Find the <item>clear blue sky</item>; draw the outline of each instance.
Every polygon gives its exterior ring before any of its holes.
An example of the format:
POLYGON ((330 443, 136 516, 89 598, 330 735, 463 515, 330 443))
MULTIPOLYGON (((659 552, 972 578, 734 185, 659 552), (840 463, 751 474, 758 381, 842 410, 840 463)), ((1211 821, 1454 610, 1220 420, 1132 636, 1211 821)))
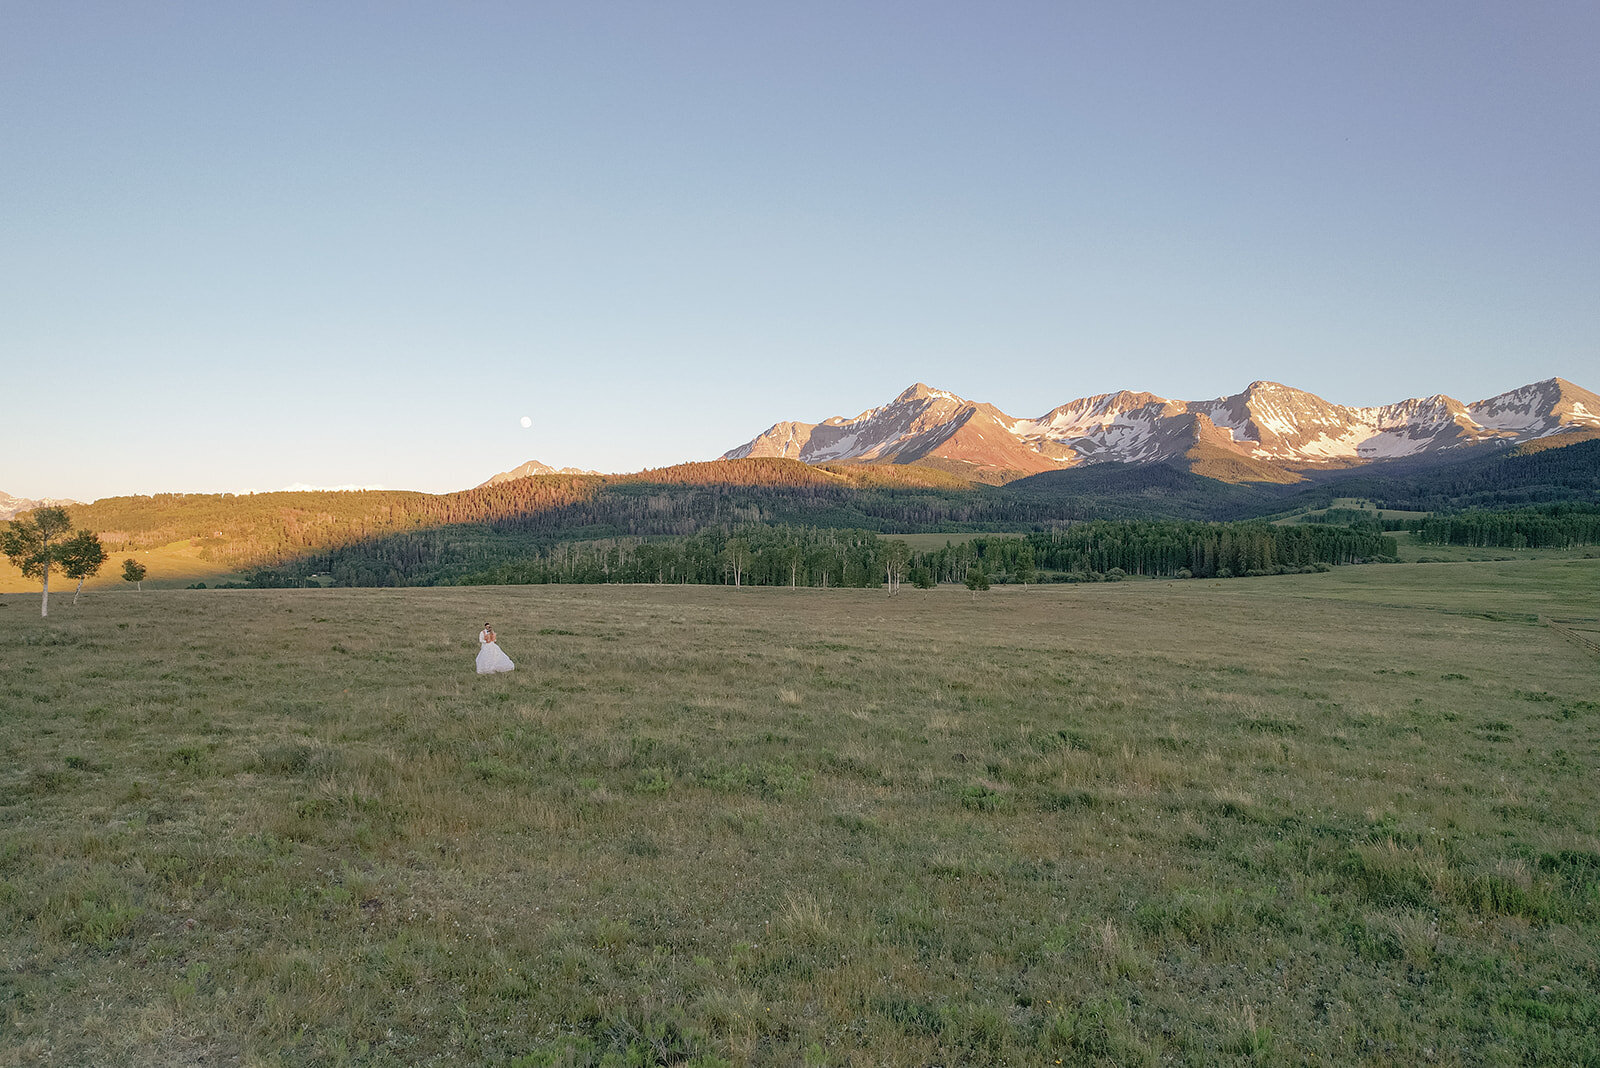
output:
POLYGON ((0 0, 0 355, 6 400, 0 432, 0 491, 35 497, 367 484, 447 492, 527 460, 621 471, 714 457, 780 420, 857 414, 919 380, 1027 417, 1078 397, 1128 387, 1188 400, 1222 396, 1269 377, 1349 405, 1441 392, 1470 401, 1556 374, 1600 390, 1600 4, 1578 2, 1005 2, 541 2, 89 3, 0 0))

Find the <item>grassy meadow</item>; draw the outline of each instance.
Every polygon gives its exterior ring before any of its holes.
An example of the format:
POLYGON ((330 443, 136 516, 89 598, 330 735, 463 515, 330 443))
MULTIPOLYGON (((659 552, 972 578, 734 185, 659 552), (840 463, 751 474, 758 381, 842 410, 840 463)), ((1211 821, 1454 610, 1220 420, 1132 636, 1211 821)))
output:
POLYGON ((1600 657, 1539 619, 1596 630, 1600 560, 1378 565, 1275 578, 925 592, 687 587, 520 587, 386 590, 104 590, 39 620, 36 592, 0 598, 0 1065, 558 1065, 1295 1064, 1600 1064, 1600 657), (476 677, 476 632, 492 620, 517 671, 476 677))
MULTIPOLYGON (((239 581, 244 577, 231 567, 202 557, 197 538, 144 550, 108 551, 106 562, 95 576, 86 579, 83 586, 84 594, 134 587, 123 578, 124 561, 134 559, 146 565, 147 574, 141 585, 143 590, 184 588, 199 581, 211 585, 225 581, 239 581)), ((10 560, 0 554, 0 596, 32 591, 37 602, 40 584, 38 579, 24 578, 10 560)), ((59 568, 53 567, 50 575, 52 606, 59 606, 71 601, 78 582, 61 574, 59 568)))
POLYGON ((1451 563, 1466 562, 1477 563, 1494 562, 1498 563, 1559 560, 1600 559, 1600 547, 1586 546, 1567 548, 1550 547, 1513 549, 1501 547, 1485 547, 1431 544, 1419 541, 1415 532, 1399 531, 1388 534, 1396 540, 1400 561, 1411 563, 1451 563))

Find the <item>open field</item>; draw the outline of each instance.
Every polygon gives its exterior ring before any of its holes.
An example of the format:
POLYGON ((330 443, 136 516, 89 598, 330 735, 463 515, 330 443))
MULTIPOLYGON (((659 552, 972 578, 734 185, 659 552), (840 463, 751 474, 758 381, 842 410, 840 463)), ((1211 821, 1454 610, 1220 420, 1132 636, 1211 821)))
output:
POLYGON ((1524 548, 1486 547, 1430 544, 1419 541, 1415 532, 1399 531, 1388 533, 1397 543, 1400 561, 1408 563, 1481 562, 1511 562, 1600 559, 1600 546, 1583 546, 1571 548, 1524 548))
POLYGON ((1370 500, 1363 498, 1346 498, 1333 498, 1329 507, 1334 510, 1343 509, 1352 509, 1369 511, 1379 519, 1419 519, 1431 514, 1425 511, 1389 509, 1379 508, 1370 500))
POLYGON ((1327 507, 1299 510, 1273 518, 1272 522, 1279 524, 1326 521, 1330 511, 1336 513, 1354 511, 1366 513, 1377 519, 1420 519, 1432 514, 1426 511, 1389 509, 1378 508, 1373 501, 1364 498, 1336 497, 1327 507))
POLYGON ((103 591, 39 620, 36 593, 0 597, 0 1065, 601 1064, 1597 1064, 1600 1044, 1600 657, 1538 621, 1554 615, 1592 627, 1600 610, 1600 560, 1380 565, 1264 579, 905 592, 694 587, 520 587, 391 590, 103 591), (476 631, 490 619, 519 670, 487 679, 472 674, 476 631))
MULTIPOLYGON (((181 541, 147 550, 108 551, 107 560, 97 575, 84 581, 84 593, 133 587, 122 578, 124 561, 132 557, 147 566, 147 575, 142 584, 144 590, 161 589, 181 589, 197 582, 204 582, 209 586, 219 582, 240 580, 241 575, 226 565, 204 559, 194 541, 181 541)), ((36 596, 40 590, 39 580, 24 578, 8 559, 0 554, 0 595, 32 591, 36 596)), ((70 602, 76 582, 67 578, 56 568, 52 568, 51 579, 52 602, 63 593, 70 602)))

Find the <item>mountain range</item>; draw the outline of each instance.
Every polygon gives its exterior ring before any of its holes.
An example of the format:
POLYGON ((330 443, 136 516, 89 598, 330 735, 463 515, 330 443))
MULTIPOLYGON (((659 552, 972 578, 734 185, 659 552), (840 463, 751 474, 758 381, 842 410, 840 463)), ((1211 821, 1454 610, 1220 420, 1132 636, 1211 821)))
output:
POLYGON ((1193 472, 1229 482, 1296 482, 1308 471, 1442 452, 1477 445, 1512 445, 1562 435, 1563 444, 1600 435, 1600 396, 1557 377, 1468 404, 1441 394, 1374 407, 1348 407, 1276 382, 1256 381, 1236 395, 1201 401, 1182 401, 1126 390, 1073 400, 1033 418, 1012 417, 996 408, 917 383, 884 405, 851 418, 835 417, 820 423, 780 422, 722 458, 783 457, 814 463, 837 461, 927 465, 958 472, 976 481, 1003 482, 1028 475, 1102 462, 1145 464, 1178 461, 1193 472))
POLYGON ((20 514, 40 507, 51 506, 69 506, 81 503, 73 500, 52 498, 32 499, 16 497, 0 490, 0 520, 9 520, 20 514))
MULTIPOLYGON (((1600 438, 1600 396, 1561 378, 1550 378, 1469 404, 1441 394, 1374 407, 1349 407, 1279 383, 1258 380, 1238 394, 1204 401, 1185 401, 1125 390, 1078 399, 1031 418, 1012 417, 995 407, 916 383, 889 402, 851 418, 833 417, 820 423, 780 422, 720 459, 788 458, 839 471, 842 464, 903 484, 1005 483, 1036 475, 1085 469, 1102 464, 1143 467, 1159 464, 1225 483, 1285 486, 1382 460, 1409 460, 1408 469, 1426 469, 1461 457, 1491 455, 1507 446, 1551 447, 1600 438)), ((599 472, 530 460, 479 483, 478 490, 534 476, 596 477, 599 472)), ((71 499, 27 499, 0 492, 0 522, 43 505, 78 505, 71 499)))

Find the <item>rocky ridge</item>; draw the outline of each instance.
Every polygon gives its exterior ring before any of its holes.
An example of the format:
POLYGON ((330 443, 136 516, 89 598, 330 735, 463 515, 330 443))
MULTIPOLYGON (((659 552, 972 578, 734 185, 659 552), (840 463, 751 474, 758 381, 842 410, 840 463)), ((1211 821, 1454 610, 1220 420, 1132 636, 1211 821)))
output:
POLYGON ((530 460, 514 468, 497 474, 474 488, 482 488, 518 479, 540 475, 596 475, 600 472, 569 467, 555 468, 536 460, 530 460))
POLYGON ((1144 463, 1230 456, 1248 462, 1235 468, 1256 471, 1248 480, 1292 481, 1295 468, 1357 464, 1485 444, 1512 445, 1562 434, 1600 435, 1600 397, 1561 378, 1552 378, 1468 404, 1440 394, 1376 407, 1352 407, 1331 403, 1311 393, 1270 381, 1256 381, 1236 395, 1201 401, 1170 400, 1148 393, 1121 391, 1074 400, 1034 418, 1019 418, 918 382, 889 403, 851 418, 833 417, 821 423, 781 422, 722 458, 778 456, 814 463, 833 461, 928 463, 1007 478, 1105 461, 1144 463))

